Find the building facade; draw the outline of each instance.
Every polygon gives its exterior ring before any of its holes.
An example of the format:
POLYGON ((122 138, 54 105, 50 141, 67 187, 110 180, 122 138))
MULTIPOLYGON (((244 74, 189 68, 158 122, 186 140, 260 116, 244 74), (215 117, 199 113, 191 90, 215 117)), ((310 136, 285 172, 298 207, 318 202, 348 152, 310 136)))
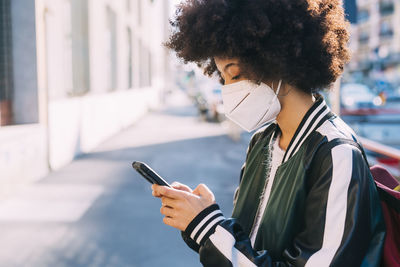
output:
POLYGON ((150 109, 157 107, 160 103, 162 94, 170 84, 168 52, 160 45, 166 38, 169 13, 169 1, 161 0, 0 0, 1 29, 0 48, 1 85, 0 90, 1 125, 0 130, 0 178, 3 182, 33 180, 41 177, 51 170, 55 170, 67 164, 77 155, 91 151, 106 139, 132 124, 150 109))
POLYGON ((400 82, 397 77, 400 75, 400 1, 396 0, 357 0, 357 23, 352 26, 351 46, 352 52, 352 61, 349 66, 352 71, 361 71, 368 75, 386 75, 385 79, 387 79, 391 82, 396 84, 400 82))

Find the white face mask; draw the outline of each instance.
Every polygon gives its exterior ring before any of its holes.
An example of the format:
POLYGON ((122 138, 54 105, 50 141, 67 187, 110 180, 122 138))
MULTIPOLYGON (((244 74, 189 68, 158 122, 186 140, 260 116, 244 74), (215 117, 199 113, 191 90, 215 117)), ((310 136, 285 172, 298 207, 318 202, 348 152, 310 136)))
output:
POLYGON ((260 127, 269 122, 275 120, 281 109, 280 103, 277 97, 282 82, 280 79, 276 93, 267 85, 261 82, 259 85, 248 80, 243 80, 235 83, 222 86, 222 94, 223 104, 225 111, 225 115, 231 120, 247 131, 250 132, 260 127))

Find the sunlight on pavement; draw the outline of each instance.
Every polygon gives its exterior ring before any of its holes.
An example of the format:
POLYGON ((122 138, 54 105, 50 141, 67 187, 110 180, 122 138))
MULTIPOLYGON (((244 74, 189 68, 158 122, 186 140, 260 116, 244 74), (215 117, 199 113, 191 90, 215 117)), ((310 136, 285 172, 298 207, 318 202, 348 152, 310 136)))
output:
POLYGON ((91 206, 94 202, 103 192, 103 187, 95 185, 70 185, 61 184, 57 185, 32 185, 19 192, 18 195, 8 199, 0 204, 0 222, 28 222, 75 222, 79 220, 91 206))
POLYGON ((150 113, 138 121, 134 126, 119 134, 119 138, 106 141, 101 147, 95 150, 96 152, 113 150, 132 147, 138 147, 172 142, 207 137, 226 135, 228 131, 227 127, 223 124, 200 121, 196 109, 185 94, 179 90, 169 97, 168 102, 168 108, 160 112, 156 112, 150 113))

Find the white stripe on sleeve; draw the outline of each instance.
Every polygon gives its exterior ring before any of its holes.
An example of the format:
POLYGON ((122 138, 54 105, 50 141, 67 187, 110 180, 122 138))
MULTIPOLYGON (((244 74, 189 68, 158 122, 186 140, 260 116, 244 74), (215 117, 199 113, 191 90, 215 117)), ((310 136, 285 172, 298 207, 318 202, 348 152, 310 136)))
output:
POLYGON ((323 243, 321 249, 312 255, 308 260, 305 266, 308 267, 316 267, 329 266, 333 258, 341 243, 343 237, 346 217, 348 190, 352 174, 352 161, 353 163, 352 149, 349 144, 344 144, 333 147, 331 152, 332 158, 332 177, 328 195, 326 211, 326 217, 324 230, 323 243))
POLYGON ((224 216, 220 215, 222 216, 216 218, 207 225, 206 227, 198 237, 196 241, 199 245, 204 236, 210 229, 211 228, 221 221, 224 220, 224 216))
POLYGON ((242 253, 234 247, 235 243, 235 238, 231 234, 231 233, 221 226, 218 225, 216 228, 215 233, 210 236, 210 240, 219 251, 228 259, 229 259, 234 267, 238 266, 243 267, 256 267, 256 265, 242 253))
POLYGON ((210 218, 219 213, 221 213, 221 211, 220 210, 216 210, 214 211, 209 214, 195 227, 190 236, 193 240, 195 236, 200 229, 210 218))

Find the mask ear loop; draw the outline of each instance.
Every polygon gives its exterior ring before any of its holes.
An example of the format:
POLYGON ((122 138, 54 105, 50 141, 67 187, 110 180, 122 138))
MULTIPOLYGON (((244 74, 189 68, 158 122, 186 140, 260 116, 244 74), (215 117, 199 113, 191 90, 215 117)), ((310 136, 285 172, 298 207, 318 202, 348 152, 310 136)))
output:
MULTIPOLYGON (((275 93, 276 96, 279 96, 283 97, 289 94, 291 90, 291 88, 286 94, 280 95, 279 94, 281 87, 282 83, 283 83, 282 79, 280 79, 278 85, 278 87, 275 93)), ((274 89, 274 82, 272 82, 271 87, 274 91, 273 87, 274 89)), ((259 85, 262 81, 262 77, 261 79, 259 79, 258 83, 259 85)))
POLYGON ((283 97, 287 96, 290 92, 292 89, 292 88, 287 92, 285 94, 279 95, 280 87, 281 89, 282 80, 279 80, 278 88, 275 94, 278 96, 283 97))
POLYGON ((256 84, 260 85, 262 82, 264 75, 260 77, 261 78, 257 80, 256 83, 256 84))
MULTIPOLYGON (((282 79, 280 79, 278 84, 278 88, 275 93, 277 96, 280 96, 279 93, 281 87, 282 81, 282 79)), ((274 89, 274 82, 272 81, 271 85, 271 89, 274 90, 273 87, 274 89)), ((258 83, 260 84, 262 82, 262 78, 261 78, 258 83)))
POLYGON ((278 87, 275 94, 278 96, 279 96, 279 92, 281 87, 282 81, 280 78, 278 85, 278 87))

